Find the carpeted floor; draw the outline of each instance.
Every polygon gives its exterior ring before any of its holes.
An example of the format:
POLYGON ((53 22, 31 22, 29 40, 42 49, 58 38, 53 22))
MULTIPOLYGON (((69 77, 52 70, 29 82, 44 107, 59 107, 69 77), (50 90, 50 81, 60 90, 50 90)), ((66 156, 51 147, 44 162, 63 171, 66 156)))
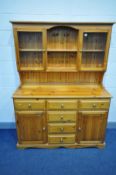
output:
POLYGON ((107 136, 106 140, 107 144, 105 148, 105 149, 88 148, 84 149, 66 149, 62 148, 58 149, 32 149, 18 150, 15 145, 16 145, 16 131, 14 130, 0 130, 0 175, 58 175, 93 175, 116 175, 116 130, 114 129, 108 129, 107 132, 107 136))

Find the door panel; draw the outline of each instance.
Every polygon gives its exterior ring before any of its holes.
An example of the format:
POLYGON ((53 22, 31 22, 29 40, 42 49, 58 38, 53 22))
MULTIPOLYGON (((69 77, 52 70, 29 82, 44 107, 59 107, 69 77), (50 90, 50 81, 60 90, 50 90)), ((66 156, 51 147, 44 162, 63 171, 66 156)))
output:
POLYGON ((98 112, 92 111, 94 112, 88 111, 89 112, 83 111, 85 112, 79 112, 78 124, 77 133, 77 139, 79 142, 83 141, 87 142, 85 141, 98 141, 102 142, 104 141, 105 131, 107 120, 107 112, 101 112, 103 111, 98 112))
POLYGON ((45 124, 46 124, 45 120, 46 118, 44 112, 35 113, 27 112, 17 112, 16 114, 17 126, 18 132, 19 142, 26 141, 37 141, 41 143, 45 143, 46 141, 46 128, 45 124))

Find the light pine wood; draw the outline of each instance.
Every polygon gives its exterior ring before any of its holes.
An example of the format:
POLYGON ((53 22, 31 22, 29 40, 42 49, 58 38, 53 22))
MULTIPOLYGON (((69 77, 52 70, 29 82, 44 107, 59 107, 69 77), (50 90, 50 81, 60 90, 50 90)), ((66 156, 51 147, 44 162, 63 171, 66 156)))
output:
POLYGON ((17 148, 24 148, 30 147, 41 148, 51 148, 64 147, 68 148, 93 147, 103 148, 105 145, 105 133, 110 103, 111 95, 105 88, 102 83, 103 81, 103 77, 107 67, 108 55, 109 50, 112 26, 113 23, 106 22, 104 23, 79 23, 71 22, 73 23, 61 22, 18 22, 14 21, 13 24, 14 37, 16 53, 17 70, 18 68, 21 83, 13 95, 13 99, 16 116, 16 122, 18 139, 17 148))
POLYGON ((66 112, 62 111, 48 111, 47 114, 48 122, 52 122, 50 123, 54 122, 58 122, 65 123, 70 122, 68 123, 75 122, 76 122, 77 112, 75 111, 64 111, 66 112))

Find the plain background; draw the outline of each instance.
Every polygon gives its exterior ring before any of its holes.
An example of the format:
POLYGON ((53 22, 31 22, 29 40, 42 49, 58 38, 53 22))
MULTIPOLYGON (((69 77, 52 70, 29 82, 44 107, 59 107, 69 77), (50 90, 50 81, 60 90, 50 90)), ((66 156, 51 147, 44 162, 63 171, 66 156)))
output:
MULTIPOLYGON (((116 0, 60 0, 54 1, 56 0, 26 0, 28 1, 22 0, 0 0, 0 124, 5 123, 11 123, 15 121, 13 105, 12 99, 12 95, 20 83, 18 73, 16 68, 15 55, 12 27, 11 23, 8 21, 13 20, 36 21, 73 21, 80 22, 78 21, 85 22, 95 22, 99 21, 108 22, 106 21, 112 22, 112 21, 116 22, 116 0)), ((109 59, 107 71, 105 74, 103 83, 107 89, 113 96, 110 109, 109 116, 109 122, 116 122, 116 116, 115 118, 116 110, 116 25, 113 26, 111 41, 111 44, 109 52, 109 59)))

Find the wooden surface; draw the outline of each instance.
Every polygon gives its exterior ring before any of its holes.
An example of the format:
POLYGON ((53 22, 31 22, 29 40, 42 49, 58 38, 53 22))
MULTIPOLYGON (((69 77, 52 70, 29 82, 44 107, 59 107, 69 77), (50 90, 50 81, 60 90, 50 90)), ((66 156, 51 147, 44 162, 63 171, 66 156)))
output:
POLYGON ((102 21, 94 22, 75 22, 77 21, 73 22, 68 22, 62 21, 64 22, 60 21, 56 22, 57 21, 50 21, 52 22, 48 21, 10 21, 11 23, 16 24, 22 24, 20 23, 25 24, 42 24, 40 23, 45 24, 52 24, 50 23, 55 24, 79 24, 86 25, 84 24, 97 25, 99 24, 104 25, 104 24, 107 25, 105 24, 111 25, 109 24, 114 25, 112 24, 116 23, 115 21, 111 22, 112 21, 103 22, 105 21, 101 22, 102 21))
POLYGON ((42 86, 25 86, 19 87, 16 91, 13 96, 15 98, 23 98, 23 97, 27 98, 31 97, 32 98, 38 97, 43 98, 64 98, 62 97, 69 98, 89 98, 87 97, 92 98, 99 97, 110 98, 111 96, 103 87, 98 85, 99 86, 89 85, 80 85, 76 86, 72 85, 63 85, 65 86, 59 85, 47 86, 43 85, 45 86, 40 85, 42 86))
POLYGON ((18 138, 17 148, 23 148, 30 147, 45 148, 68 147, 68 148, 91 147, 97 147, 102 148, 105 144, 105 132, 106 128, 111 96, 109 92, 102 86, 103 79, 107 66, 110 43, 111 33, 113 22, 103 22, 105 23, 98 22, 94 23, 88 22, 84 23, 70 22, 36 22, 12 21, 13 25, 14 37, 16 53, 17 70, 18 68, 21 83, 20 86, 13 95, 13 99, 16 116, 16 122, 18 138))

